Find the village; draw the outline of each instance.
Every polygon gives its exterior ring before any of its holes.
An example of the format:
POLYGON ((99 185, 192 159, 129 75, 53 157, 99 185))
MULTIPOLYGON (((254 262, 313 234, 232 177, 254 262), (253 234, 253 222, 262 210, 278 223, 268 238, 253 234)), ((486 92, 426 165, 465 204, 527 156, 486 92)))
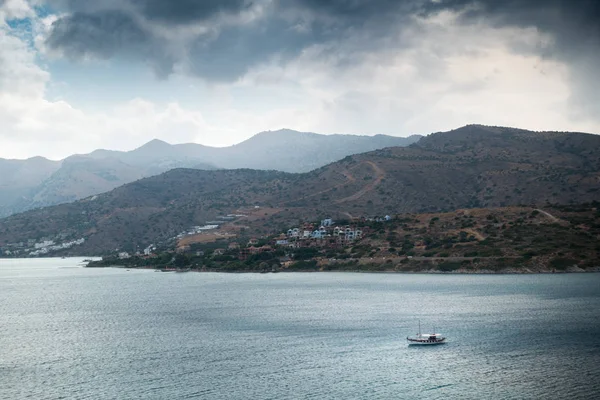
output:
POLYGON ((167 271, 183 270, 224 271, 257 271, 276 272, 280 270, 292 270, 296 267, 304 265, 312 267, 325 263, 350 261, 351 256, 347 250, 362 239, 373 232, 372 225, 393 221, 392 216, 356 218, 337 222, 330 218, 312 222, 304 221, 278 234, 255 237, 246 233, 242 235, 231 233, 229 224, 241 216, 229 215, 227 219, 221 217, 201 227, 193 227, 177 237, 175 247, 168 248, 152 245, 134 253, 120 252, 116 256, 107 256, 98 266, 111 264, 138 267, 156 268, 167 271))
POLYGON ((47 238, 43 238, 40 240, 30 239, 26 242, 10 243, 0 248, 0 256, 5 257, 37 257, 50 255, 50 254, 78 246, 85 242, 85 238, 81 238, 73 240, 69 240, 58 243, 54 240, 47 238))
MULTIPOLYGON (((369 233, 369 229, 364 222, 371 221, 381 222, 393 220, 389 215, 382 218, 368 218, 358 219, 350 224, 337 225, 331 218, 322 219, 319 224, 306 222, 297 227, 293 227, 278 235, 261 238, 252 237, 247 242, 234 237, 228 242, 227 246, 212 248, 210 253, 213 256, 234 255, 240 260, 245 261, 251 256, 261 253, 277 253, 293 254, 295 249, 312 248, 327 250, 342 249, 360 239, 369 233)), ((176 252, 182 254, 192 252, 193 248, 204 246, 185 245, 177 247, 176 252)), ((197 250, 194 255, 201 256, 206 255, 204 250, 197 250)), ((215 243, 223 242, 222 240, 215 243)))

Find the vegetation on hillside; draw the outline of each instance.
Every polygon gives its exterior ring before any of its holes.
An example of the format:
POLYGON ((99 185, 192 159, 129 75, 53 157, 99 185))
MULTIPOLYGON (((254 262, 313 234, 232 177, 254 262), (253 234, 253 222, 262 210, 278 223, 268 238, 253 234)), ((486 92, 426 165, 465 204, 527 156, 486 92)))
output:
MULTIPOLYGON (((186 269, 227 272, 334 271, 454 272, 535 272, 600 271, 600 203, 579 206, 562 206, 543 209, 524 207, 461 210, 448 213, 398 215, 388 221, 356 220, 351 222, 352 226, 363 231, 365 236, 355 241, 341 243, 334 238, 286 240, 277 246, 278 235, 265 237, 250 246, 247 237, 239 237, 234 240, 225 239, 207 243, 198 243, 150 256, 141 256, 124 259, 109 257, 91 266, 125 265, 129 267, 144 267, 164 269, 186 269)), ((340 221, 341 226, 351 221, 340 221)))
MULTIPOLYGON (((0 220, 0 246, 34 240, 69 240, 86 239, 82 245, 64 251, 59 255, 105 255, 118 249, 132 251, 153 244, 166 244, 178 234, 192 226, 204 224, 218 216, 235 212, 241 207, 261 206, 270 210, 268 214, 248 222, 245 228, 255 235, 271 234, 286 226, 308 218, 329 215, 337 219, 369 215, 416 213, 436 213, 465 208, 490 208, 523 205, 541 207, 587 203, 600 200, 598 184, 600 175, 600 136, 586 134, 546 132, 541 133, 505 128, 469 126, 454 131, 430 135, 408 148, 395 147, 347 157, 340 161, 305 174, 290 174, 272 171, 238 170, 205 171, 178 169, 120 187, 110 192, 73 203, 31 211, 0 220)), ((524 237, 528 233, 515 231, 515 235, 524 237)))

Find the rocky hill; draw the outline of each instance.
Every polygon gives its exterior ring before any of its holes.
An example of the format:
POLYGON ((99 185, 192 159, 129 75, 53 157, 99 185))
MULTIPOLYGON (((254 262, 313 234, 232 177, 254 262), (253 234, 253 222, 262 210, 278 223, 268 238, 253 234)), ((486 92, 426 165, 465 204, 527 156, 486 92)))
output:
POLYGON ((86 155, 75 155, 61 161, 52 161, 39 157, 26 160, 0 160, 0 217, 35 208, 69 202, 106 191, 141 178, 155 175, 177 168, 212 169, 248 168, 294 172, 306 172, 353 154, 393 146, 404 146, 415 142, 419 137, 404 138, 380 135, 373 136, 327 135, 282 130, 274 132, 263 132, 237 145, 220 148, 209 147, 197 144, 184 144, 172 145, 159 140, 154 140, 132 151, 127 152, 104 150, 98 150, 86 155))
POLYGON ((118 248, 132 249, 167 240, 195 225, 201 225, 219 216, 235 212, 241 207, 262 206, 266 215, 247 224, 247 228, 259 234, 276 231, 287 224, 303 219, 329 215, 335 218, 348 218, 366 215, 437 212, 468 208, 502 207, 521 204, 532 205, 587 203, 600 200, 600 136, 580 133, 532 132, 508 128, 496 128, 473 125, 448 132, 433 134, 406 148, 393 147, 348 157, 308 173, 296 174, 269 171, 239 170, 206 171, 179 169, 123 186, 110 192, 73 203, 32 211, 0 220, 0 246, 44 239, 63 241, 85 238, 85 243, 71 250, 71 254, 102 254, 118 248))

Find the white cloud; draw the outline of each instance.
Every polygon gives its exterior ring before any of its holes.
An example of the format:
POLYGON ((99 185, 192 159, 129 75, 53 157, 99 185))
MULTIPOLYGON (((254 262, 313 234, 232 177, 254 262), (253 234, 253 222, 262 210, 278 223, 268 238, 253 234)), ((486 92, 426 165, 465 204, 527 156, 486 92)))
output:
POLYGON ((30 4, 27 0, 4 0, 4 4, 0 4, 0 21, 4 22, 5 20, 14 19, 22 19, 34 16, 35 14, 30 4))

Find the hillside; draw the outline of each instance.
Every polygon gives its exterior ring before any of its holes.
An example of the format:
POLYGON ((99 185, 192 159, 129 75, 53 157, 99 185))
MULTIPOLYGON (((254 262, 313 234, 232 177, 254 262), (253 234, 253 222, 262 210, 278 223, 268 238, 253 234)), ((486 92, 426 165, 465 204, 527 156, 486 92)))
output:
POLYGON ((542 210, 529 207, 511 207, 484 209, 467 209, 444 213, 420 214, 401 214, 394 217, 332 222, 328 227, 318 228, 320 221, 303 221, 301 230, 295 230, 299 226, 291 226, 282 233, 264 237, 255 245, 248 234, 232 237, 212 236, 213 240, 190 242, 186 239, 181 240, 174 257, 172 249, 158 251, 153 254, 127 258, 108 257, 90 266, 122 265, 127 267, 178 268, 190 268, 194 270, 227 272, 340 271, 439 272, 496 272, 511 273, 600 271, 600 246, 597 241, 600 230, 600 212, 595 205, 549 207, 542 210), (324 236, 313 234, 314 230, 305 235, 302 230, 309 227, 326 231, 324 236), (348 239, 348 230, 353 236, 348 239))
POLYGON ((47 239, 64 241, 85 238, 85 243, 70 250, 67 254, 101 254, 117 249, 132 249, 166 241, 196 225, 202 225, 220 216, 236 212, 239 208, 259 205, 265 209, 264 216, 246 222, 246 228, 258 234, 272 233, 295 221, 329 215, 335 218, 348 218, 372 215, 437 212, 468 208, 489 208, 523 204, 543 206, 551 204, 591 203, 600 199, 600 136, 580 133, 538 133, 506 128, 494 128, 472 125, 449 132, 433 134, 406 148, 394 147, 352 156, 308 173, 300 174, 247 170, 204 171, 180 169, 129 184, 107 193, 73 203, 32 211, 5 219, 0 221, 0 248, 15 243, 47 239))
POLYGON ((129 152, 98 150, 86 155, 75 155, 60 161, 50 161, 39 157, 27 160, 0 160, 0 189, 0 217, 36 208, 69 202, 92 195, 105 192, 138 179, 159 174, 175 168, 214 169, 247 168, 296 172, 306 172, 353 154, 387 147, 408 145, 418 140, 418 136, 403 138, 380 135, 373 136, 327 135, 282 130, 274 132, 263 132, 237 145, 220 148, 209 147, 197 144, 184 144, 172 145, 159 140, 153 140, 138 148, 129 152), (290 148, 294 149, 293 153, 288 152, 290 148))

